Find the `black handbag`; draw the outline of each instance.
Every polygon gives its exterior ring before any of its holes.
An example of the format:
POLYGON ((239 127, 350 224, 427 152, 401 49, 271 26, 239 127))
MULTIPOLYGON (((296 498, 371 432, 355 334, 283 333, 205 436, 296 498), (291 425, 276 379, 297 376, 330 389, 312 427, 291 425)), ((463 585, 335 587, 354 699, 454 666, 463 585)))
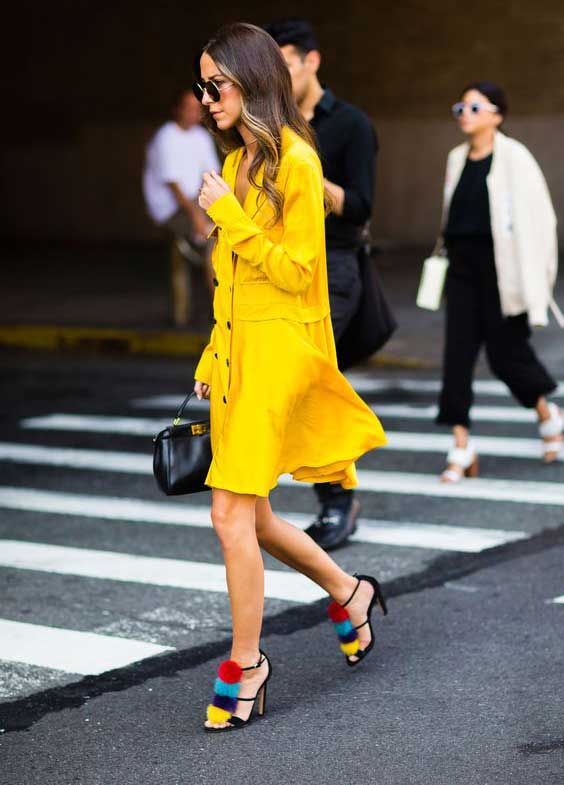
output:
POLYGON ((210 428, 210 420, 180 424, 186 406, 195 393, 191 392, 184 400, 171 426, 161 431, 154 439, 153 472, 159 487, 167 496, 193 493, 208 490, 205 481, 212 459, 210 428))
POLYGON ((397 323, 391 310, 384 296, 382 282, 374 264, 368 248, 364 245, 358 253, 359 272, 362 285, 361 299, 357 310, 339 341, 337 345, 337 353, 339 369, 343 371, 367 359, 386 343, 397 328, 397 323))

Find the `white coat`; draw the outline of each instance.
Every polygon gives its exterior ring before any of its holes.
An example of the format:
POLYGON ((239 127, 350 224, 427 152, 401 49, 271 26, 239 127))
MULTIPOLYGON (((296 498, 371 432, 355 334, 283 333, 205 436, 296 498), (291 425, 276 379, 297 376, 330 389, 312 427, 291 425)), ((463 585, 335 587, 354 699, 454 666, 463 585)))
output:
MULTIPOLYGON (((557 221, 546 182, 537 162, 524 145, 498 131, 495 135, 492 165, 487 180, 494 251, 502 313, 506 316, 513 316, 527 311, 529 322, 532 326, 546 325, 548 321, 547 310, 552 298, 558 263, 557 221)), ((443 200, 442 231, 446 228, 451 200, 460 179, 469 151, 469 144, 465 143, 453 149, 448 157, 443 200)))

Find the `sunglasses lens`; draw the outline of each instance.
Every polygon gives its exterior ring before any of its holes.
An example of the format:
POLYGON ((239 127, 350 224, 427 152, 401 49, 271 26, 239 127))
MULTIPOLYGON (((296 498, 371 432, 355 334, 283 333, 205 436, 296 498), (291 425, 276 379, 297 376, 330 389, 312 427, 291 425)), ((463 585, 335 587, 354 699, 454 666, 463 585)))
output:
POLYGON ((221 97, 219 89, 213 81, 209 81, 205 83, 206 92, 207 91, 209 96, 213 102, 219 102, 221 97))
POLYGON ((198 101, 202 102, 203 97, 204 93, 204 89, 200 83, 196 82, 194 82, 192 86, 192 90, 194 94, 198 101))

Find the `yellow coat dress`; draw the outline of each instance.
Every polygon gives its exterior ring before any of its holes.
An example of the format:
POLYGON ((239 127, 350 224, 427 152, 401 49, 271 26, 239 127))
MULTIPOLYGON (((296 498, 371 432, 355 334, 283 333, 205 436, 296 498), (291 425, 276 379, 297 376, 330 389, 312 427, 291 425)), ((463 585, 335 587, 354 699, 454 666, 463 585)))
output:
POLYGON ((320 162, 314 150, 290 129, 283 129, 281 160, 276 185, 284 195, 283 217, 273 226, 267 226, 274 213, 258 189, 251 186, 242 207, 234 194, 236 176, 244 148, 229 153, 223 168, 223 177, 232 190, 213 203, 207 212, 215 224, 217 240, 212 257, 215 274, 214 328, 195 372, 195 379, 210 385, 210 414, 213 458, 206 481, 207 486, 266 497, 282 475, 288 473, 296 480, 306 482, 338 482, 345 488, 353 488, 357 483, 354 461, 366 452, 387 442, 379 421, 338 370, 330 314, 326 264, 323 180, 320 162))

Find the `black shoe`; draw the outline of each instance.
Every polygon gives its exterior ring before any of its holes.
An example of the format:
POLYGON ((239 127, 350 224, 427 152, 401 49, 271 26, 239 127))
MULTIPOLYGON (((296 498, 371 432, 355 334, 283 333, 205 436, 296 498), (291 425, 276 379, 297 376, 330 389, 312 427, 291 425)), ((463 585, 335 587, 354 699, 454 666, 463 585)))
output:
POLYGON ((305 531, 320 547, 327 551, 335 549, 345 544, 350 536, 355 532, 357 527, 356 523, 360 509, 360 504, 356 499, 352 499, 348 509, 328 508, 323 509, 316 520, 305 531))

